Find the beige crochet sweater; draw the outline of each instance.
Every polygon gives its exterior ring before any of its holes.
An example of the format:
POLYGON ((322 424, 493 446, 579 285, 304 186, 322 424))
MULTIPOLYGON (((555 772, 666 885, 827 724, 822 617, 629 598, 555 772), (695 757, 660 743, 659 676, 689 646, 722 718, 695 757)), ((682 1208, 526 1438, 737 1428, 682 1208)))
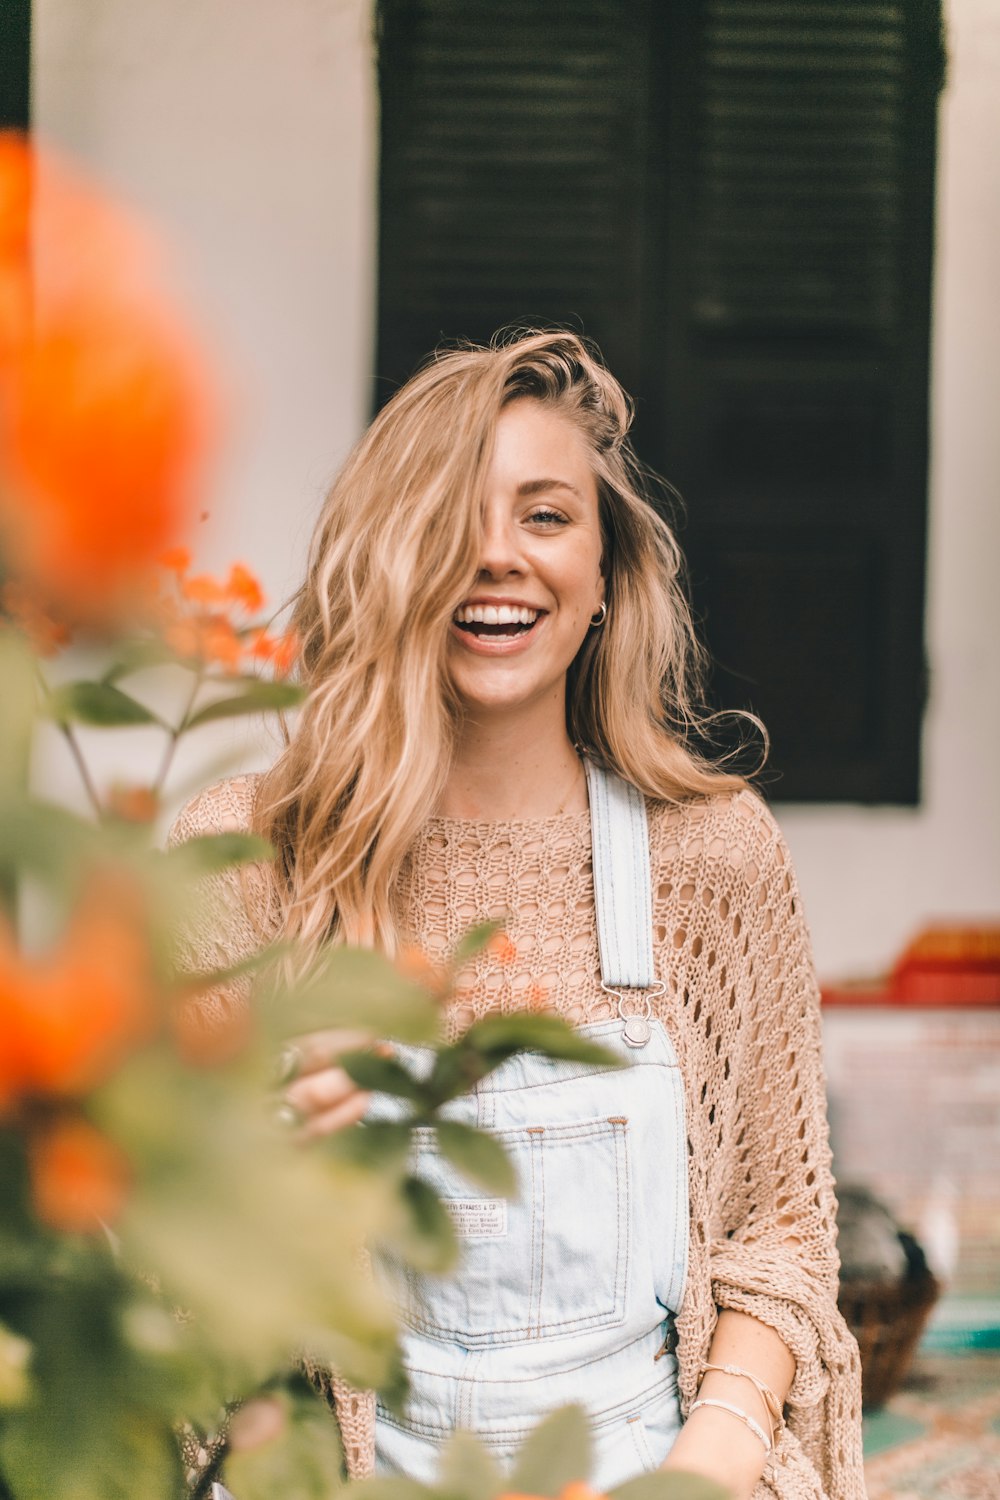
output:
MULTIPOLYGON (((809 939, 787 850, 772 816, 755 795, 743 793, 673 804, 649 803, 656 959, 667 992, 654 1005, 674 1040, 686 1085, 691 1221, 687 1288, 678 1322, 682 1408, 692 1402, 719 1308, 736 1308, 774 1327, 795 1355, 796 1373, 787 1404, 787 1428, 765 1470, 754 1500, 859 1500, 863 1495, 859 1355, 836 1307, 835 1209, 821 1067, 819 1008, 809 939)), ((398 912, 405 936, 432 957, 446 955, 472 922, 502 916, 518 955, 513 965, 484 954, 447 1018, 452 1034, 489 1009, 517 1009, 531 986, 542 986, 554 1008, 574 1023, 604 1019, 610 1011, 600 984, 587 813, 500 824, 429 818, 411 852, 398 885, 398 912)), ((194 971, 230 964, 253 950, 266 904, 267 874, 258 870, 246 880, 231 872, 210 879, 198 928, 189 934, 183 959, 194 971)), ((185 808, 171 830, 171 841, 249 824, 257 778, 243 776, 209 788, 185 808)), ((330 1388, 352 1476, 370 1472, 374 1451, 374 1399, 333 1379, 330 1388)), ((240 989, 208 998, 206 1019, 246 1000, 240 989)))

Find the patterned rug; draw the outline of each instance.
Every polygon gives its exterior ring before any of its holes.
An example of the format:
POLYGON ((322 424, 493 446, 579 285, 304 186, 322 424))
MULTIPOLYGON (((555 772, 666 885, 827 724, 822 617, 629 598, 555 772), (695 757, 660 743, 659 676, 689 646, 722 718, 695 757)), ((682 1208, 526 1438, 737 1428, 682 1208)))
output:
POLYGON ((920 1352, 903 1389, 880 1411, 865 1419, 866 1476, 870 1500, 1000 1500, 1000 1351, 951 1353, 920 1352))

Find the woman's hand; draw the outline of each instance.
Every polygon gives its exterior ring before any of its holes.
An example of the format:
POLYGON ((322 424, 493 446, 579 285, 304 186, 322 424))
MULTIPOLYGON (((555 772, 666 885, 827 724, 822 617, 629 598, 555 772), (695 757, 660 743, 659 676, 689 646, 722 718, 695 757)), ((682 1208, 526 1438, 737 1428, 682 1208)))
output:
MULTIPOLYGON (((374 1038, 367 1032, 331 1029, 309 1033, 294 1039, 283 1049, 280 1061, 281 1101, 278 1107, 279 1117, 296 1129, 297 1137, 304 1141, 320 1138, 358 1122, 364 1115, 371 1097, 370 1092, 359 1088, 337 1064, 337 1059, 345 1052, 372 1046, 374 1038)), ((381 1050, 387 1044, 379 1044, 375 1050, 381 1050)))

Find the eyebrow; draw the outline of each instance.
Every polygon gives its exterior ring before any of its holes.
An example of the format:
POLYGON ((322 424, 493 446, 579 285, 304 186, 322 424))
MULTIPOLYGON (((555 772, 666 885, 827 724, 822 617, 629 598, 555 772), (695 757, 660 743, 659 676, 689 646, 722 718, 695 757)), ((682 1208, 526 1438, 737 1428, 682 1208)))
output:
POLYGON ((555 489, 566 490, 579 497, 580 493, 577 487, 567 481, 555 478, 544 477, 526 481, 518 485, 517 493, 521 496, 527 497, 555 489))

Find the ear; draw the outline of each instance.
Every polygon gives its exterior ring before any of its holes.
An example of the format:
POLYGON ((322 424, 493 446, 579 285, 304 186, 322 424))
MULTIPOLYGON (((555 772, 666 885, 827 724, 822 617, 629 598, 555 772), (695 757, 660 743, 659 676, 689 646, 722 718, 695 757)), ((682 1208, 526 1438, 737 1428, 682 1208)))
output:
POLYGON ((596 613, 602 603, 606 602, 606 578, 602 565, 598 580, 597 597, 595 607, 593 613, 596 613))

